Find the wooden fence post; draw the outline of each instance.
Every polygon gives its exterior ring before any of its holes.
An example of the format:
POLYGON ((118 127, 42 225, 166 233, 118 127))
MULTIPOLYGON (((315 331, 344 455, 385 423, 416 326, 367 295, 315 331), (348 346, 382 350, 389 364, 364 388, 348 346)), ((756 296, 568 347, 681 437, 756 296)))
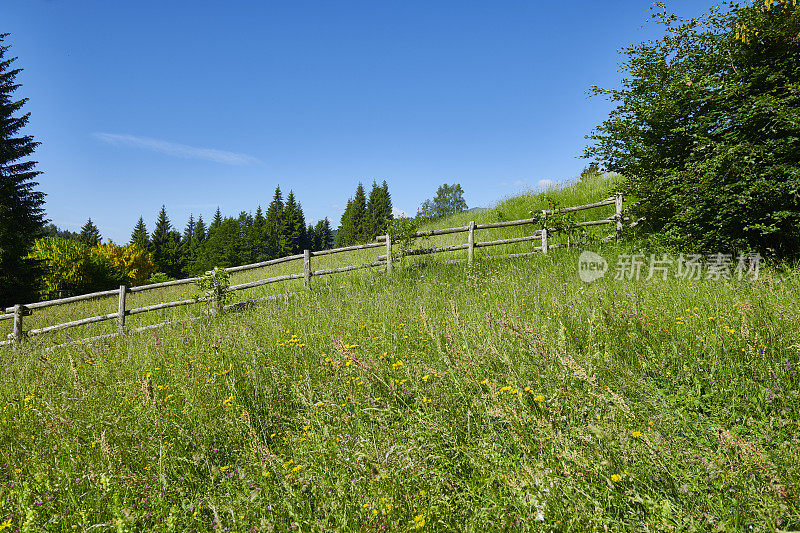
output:
POLYGON ((541 241, 542 247, 542 252, 546 254, 548 253, 548 242, 547 219, 547 213, 544 209, 542 212, 543 222, 542 237, 541 241))
POLYGON ((127 287, 124 285, 120 285, 119 290, 118 315, 118 331, 119 335, 124 335, 125 322, 126 300, 127 287))
POLYGON ((310 289, 310 250, 306 249, 303 251, 304 256, 303 260, 304 276, 304 287, 306 290, 310 289))
POLYGON ((213 272, 214 277, 213 280, 213 285, 211 288, 211 315, 214 316, 218 315, 220 311, 219 287, 219 283, 217 274, 219 269, 218 267, 214 267, 213 272))
POLYGON ((13 329, 12 338, 14 343, 17 344, 23 339, 24 332, 23 327, 23 323, 22 321, 25 307, 19 304, 15 304, 14 307, 13 329))
POLYGON ((391 275, 393 266, 392 263, 392 244, 391 237, 388 233, 386 236, 386 261, 387 275, 391 275))
POLYGON ((473 264, 474 248, 474 238, 475 222, 471 220, 469 224, 468 243, 468 264, 473 264))
POLYGON ((616 235, 618 240, 621 234, 623 227, 623 218, 622 213, 623 205, 623 198, 622 194, 617 194, 615 197, 615 207, 616 211, 615 215, 616 221, 616 235))

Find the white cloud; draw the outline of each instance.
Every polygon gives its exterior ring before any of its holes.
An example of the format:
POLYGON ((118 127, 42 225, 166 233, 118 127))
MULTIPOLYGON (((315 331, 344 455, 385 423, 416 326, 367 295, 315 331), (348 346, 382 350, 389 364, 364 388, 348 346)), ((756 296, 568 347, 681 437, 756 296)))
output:
POLYGON ((245 154, 208 148, 202 148, 155 139, 125 134, 95 133, 94 137, 106 143, 117 146, 130 146, 149 150, 175 157, 187 159, 197 159, 232 165, 246 165, 260 162, 257 158, 245 154))
POLYGON ((542 179, 537 182, 538 187, 542 189, 546 189, 551 187, 555 185, 555 181, 548 179, 542 179))
POLYGON ((411 216, 406 212, 395 207, 393 207, 392 212, 394 218, 403 218, 411 216))
POLYGON ((527 185, 527 179, 519 179, 515 181, 514 181, 513 185, 516 187, 521 187, 527 185))

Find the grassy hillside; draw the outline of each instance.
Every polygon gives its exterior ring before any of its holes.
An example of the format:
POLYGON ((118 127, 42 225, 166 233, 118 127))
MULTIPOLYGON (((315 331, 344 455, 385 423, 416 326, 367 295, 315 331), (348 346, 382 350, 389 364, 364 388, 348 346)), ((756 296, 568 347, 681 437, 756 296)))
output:
MULTIPOLYGON (((9 530, 126 531, 402 531, 771 530, 800 528, 797 366, 800 362, 800 277, 796 271, 764 271, 759 281, 615 280, 612 274, 586 285, 577 276, 577 249, 513 260, 483 261, 474 265, 428 266, 396 273, 392 278, 367 272, 314 280, 313 290, 257 308, 88 346, 79 344, 47 354, 39 342, 0 352, 5 372, 0 379, 0 526, 9 530)), ((542 198, 510 199, 494 209, 532 210, 542 198)), ((612 266, 625 246, 595 246, 612 266)))
MULTIPOLYGON (((544 192, 526 194, 506 199, 490 209, 479 212, 464 213, 438 220, 421 228, 428 229, 463 226, 473 220, 477 223, 524 219, 554 206, 561 207, 591 203, 609 197, 615 190, 616 182, 596 177, 544 192)), ((113 296, 67 306, 60 306, 36 310, 33 315, 25 318, 25 330, 39 328, 92 316, 117 312, 117 296, 113 296)), ((200 292, 193 284, 130 294, 127 298, 127 309, 200 296, 200 292)), ((47 346, 115 332, 118 328, 113 320, 52 333, 30 341, 47 346)), ((368 250, 347 252, 312 259, 312 270, 318 270, 372 262, 386 252, 382 247, 368 250)), ((175 308, 128 317, 127 324, 130 329, 161 322, 201 316, 205 308, 203 303, 191 307, 175 308)), ((263 268, 231 274, 231 285, 286 274, 303 272, 302 259, 263 268)), ((302 281, 294 280, 237 292, 231 295, 230 302, 242 301, 267 296, 302 291, 302 281)), ((476 231, 476 241, 488 241, 530 235, 539 225, 521 226, 476 231)), ((488 256, 531 251, 532 244, 528 242, 496 247, 479 248, 474 252, 477 258, 488 256)), ((465 233, 419 239, 415 247, 431 247, 466 243, 467 237, 465 233)), ((575 213, 574 221, 603 219, 614 213, 613 205, 575 213)), ((404 260, 406 265, 434 260, 441 261, 467 257, 464 250, 423 257, 411 257, 404 260)), ((343 274, 313 278, 313 286, 340 286, 349 276, 343 274)), ((600 226, 572 236, 572 243, 588 235, 600 238, 613 231, 612 226, 600 226)), ((0 335, 3 339, 11 332, 12 320, 0 321, 0 335)), ((550 235, 550 244, 566 242, 564 235, 550 235)), ((381 276, 384 268, 375 268, 369 276, 381 276)))

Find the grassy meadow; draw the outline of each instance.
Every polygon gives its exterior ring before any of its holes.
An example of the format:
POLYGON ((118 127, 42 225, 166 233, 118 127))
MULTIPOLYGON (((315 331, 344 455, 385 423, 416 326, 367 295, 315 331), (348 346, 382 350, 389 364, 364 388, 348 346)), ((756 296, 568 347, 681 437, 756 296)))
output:
MULTIPOLYGON (((91 344, 77 344, 48 352, 46 335, 0 353, 0 531, 675 531, 764 531, 800 529, 798 398, 800 351, 800 270, 764 268, 758 280, 613 279, 618 254, 631 252, 633 244, 594 244, 590 247, 607 259, 612 271, 590 285, 579 281, 577 248, 516 259, 476 261, 473 266, 424 263, 388 276, 375 270, 312 279, 312 289, 291 296, 222 315, 91 344)), ((441 226, 523 217, 548 206, 540 194, 509 199, 488 211, 458 215, 441 226)), ((607 197, 609 184, 596 183, 560 190, 565 206, 607 197)), ((382 252, 381 248, 325 258, 314 269, 371 260, 382 252)), ((236 294, 241 299, 288 291, 284 284, 236 294)), ((38 316, 56 322, 99 302, 38 316)), ((478 241, 516 234, 480 232, 478 241)), ((464 234, 442 236, 441 243, 462 242, 464 234)), ((249 271, 232 282, 265 277, 249 271)), ((148 297, 174 299, 177 290, 148 297)))

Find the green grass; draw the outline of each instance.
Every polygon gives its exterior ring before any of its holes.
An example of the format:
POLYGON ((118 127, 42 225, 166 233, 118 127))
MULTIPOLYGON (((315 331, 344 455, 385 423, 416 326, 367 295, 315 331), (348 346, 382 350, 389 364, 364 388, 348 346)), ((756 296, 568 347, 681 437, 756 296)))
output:
MULTIPOLYGON (((578 248, 513 260, 482 261, 473 265, 424 265, 392 276, 367 271, 316 280, 311 291, 234 313, 91 345, 76 345, 48 353, 42 340, 0 352, 4 372, 0 380, 0 524, 9 530, 310 531, 402 531, 771 530, 800 528, 797 366, 800 362, 800 271, 766 269, 758 281, 615 280, 613 274, 587 285, 577 275, 578 248)), ((628 245, 593 247, 613 265, 628 245)))

